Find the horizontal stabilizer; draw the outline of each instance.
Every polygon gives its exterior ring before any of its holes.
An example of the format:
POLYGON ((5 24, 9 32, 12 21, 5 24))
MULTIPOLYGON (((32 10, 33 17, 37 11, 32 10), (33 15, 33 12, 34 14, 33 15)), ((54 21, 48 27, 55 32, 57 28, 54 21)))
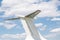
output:
POLYGON ((24 17, 28 17, 33 18, 42 11, 38 10, 24 17))
POLYGON ((17 18, 5 19, 6 20, 16 20, 21 18, 19 17, 17 18))

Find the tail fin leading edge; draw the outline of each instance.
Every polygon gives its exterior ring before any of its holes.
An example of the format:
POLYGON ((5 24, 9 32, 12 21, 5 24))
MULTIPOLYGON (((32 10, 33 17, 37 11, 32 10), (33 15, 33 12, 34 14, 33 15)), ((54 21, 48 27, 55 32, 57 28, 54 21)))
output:
POLYGON ((28 17, 33 18, 42 11, 38 10, 24 17, 28 17))

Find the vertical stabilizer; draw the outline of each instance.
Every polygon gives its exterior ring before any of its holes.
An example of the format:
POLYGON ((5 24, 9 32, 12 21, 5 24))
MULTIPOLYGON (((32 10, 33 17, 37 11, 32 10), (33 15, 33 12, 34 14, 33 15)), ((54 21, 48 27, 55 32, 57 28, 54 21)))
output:
POLYGON ((22 19, 21 21, 25 30, 25 31, 27 34, 27 36, 31 35, 32 36, 34 40, 40 40, 40 36, 34 24, 32 19, 30 18, 24 18, 26 19, 22 19))
POLYGON ((23 26, 27 34, 27 36, 31 35, 34 39, 35 40, 41 40, 40 37, 40 36, 33 22, 33 18, 38 14, 39 14, 40 10, 38 10, 26 16, 24 17, 26 18, 21 19, 23 26))

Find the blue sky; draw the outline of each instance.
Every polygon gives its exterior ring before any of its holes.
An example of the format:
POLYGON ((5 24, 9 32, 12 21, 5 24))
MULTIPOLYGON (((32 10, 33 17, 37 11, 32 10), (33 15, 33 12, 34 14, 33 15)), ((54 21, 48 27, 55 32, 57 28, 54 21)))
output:
POLYGON ((60 40, 60 0, 0 0, 0 40, 25 40, 26 36, 26 34, 22 24, 20 20, 14 20, 8 21, 4 21, 4 19, 12 18, 22 16, 24 16, 35 11, 35 10, 39 10, 37 9, 41 10, 41 13, 38 14, 34 19, 35 19, 34 22, 38 31, 40 32, 38 33, 42 33, 41 34, 44 38, 41 40, 44 40, 45 37, 46 40, 60 40))

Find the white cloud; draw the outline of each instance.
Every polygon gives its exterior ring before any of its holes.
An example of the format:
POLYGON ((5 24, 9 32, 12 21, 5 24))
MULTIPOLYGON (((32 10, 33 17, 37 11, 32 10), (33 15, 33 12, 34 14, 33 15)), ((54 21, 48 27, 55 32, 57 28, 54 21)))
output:
POLYGON ((8 29, 10 29, 16 26, 17 24, 7 21, 3 22, 2 23, 1 21, 0 26, 2 25, 4 27, 8 29))
MULTIPOLYGON (((13 37, 13 39, 24 40, 28 40, 25 38, 29 37, 27 38, 30 40, 31 36, 26 35, 26 33, 21 33, 23 34, 6 34, 0 35, 0 39, 4 39, 9 40, 11 39, 12 40, 13 37)), ((40 36, 41 40, 46 40, 48 39, 44 38, 40 33, 40 36)), ((32 40, 32 39, 31 38, 31 40, 32 40)), ((33 38, 33 40, 34 40, 34 39, 33 38)))
POLYGON ((45 17, 48 16, 48 17, 60 16, 60 14, 56 11, 56 4, 58 1, 57 0, 54 0, 49 2, 43 2, 41 1, 41 3, 38 4, 32 4, 34 2, 38 1, 38 0, 34 0, 32 1, 32 0, 30 0, 28 1, 28 0, 23 0, 21 1, 21 0, 14 0, 14 3, 13 0, 9 0, 9 1, 8 0, 3 0, 3 2, 2 2, 2 10, 5 10, 5 16, 13 15, 13 14, 15 15, 18 16, 18 15, 25 15, 30 13, 36 10, 39 9, 42 11, 38 16, 40 17, 45 17), (7 6, 8 8, 6 8, 7 6), (4 9, 3 8, 4 8, 4 9), (5 8, 6 8, 6 9, 5 8))
POLYGON ((51 21, 60 21, 60 18, 52 18, 51 21))
POLYGON ((42 11, 39 16, 43 17, 47 17, 45 16, 50 17, 60 16, 60 15, 56 10, 56 6, 54 2, 53 4, 52 0, 50 3, 41 3, 40 6, 39 6, 42 11))
POLYGON ((39 28, 41 29, 39 30, 44 30, 42 31, 46 30, 47 25, 45 25, 42 23, 38 23, 34 25, 39 28))
POLYGON ((28 3, 32 3, 36 2, 36 3, 40 1, 38 0, 23 0, 28 3))
POLYGON ((51 32, 60 32, 60 28, 56 28, 50 31, 51 32))
POLYGON ((50 33, 44 36, 49 40, 59 40, 60 38, 59 39, 60 35, 60 28, 56 28, 51 30, 50 29, 50 33))
POLYGON ((5 27, 8 29, 10 29, 16 26, 16 24, 4 24, 4 28, 5 27))
POLYGON ((27 34, 23 33, 21 34, 6 34, 0 35, 1 40, 2 39, 7 39, 5 40, 9 39, 13 39, 12 38, 16 39, 21 40, 25 39, 26 35, 27 34))
POLYGON ((34 25, 36 25, 36 27, 39 27, 43 25, 43 23, 38 23, 34 25))
POLYGON ((45 37, 50 39, 51 37, 51 39, 56 37, 58 35, 54 33, 51 34, 49 34, 45 36, 45 37))
POLYGON ((60 33, 50 33, 44 36, 47 40, 59 40, 60 39, 59 36, 60 38, 60 33))
POLYGON ((0 26, 4 24, 0 22, 0 26))

